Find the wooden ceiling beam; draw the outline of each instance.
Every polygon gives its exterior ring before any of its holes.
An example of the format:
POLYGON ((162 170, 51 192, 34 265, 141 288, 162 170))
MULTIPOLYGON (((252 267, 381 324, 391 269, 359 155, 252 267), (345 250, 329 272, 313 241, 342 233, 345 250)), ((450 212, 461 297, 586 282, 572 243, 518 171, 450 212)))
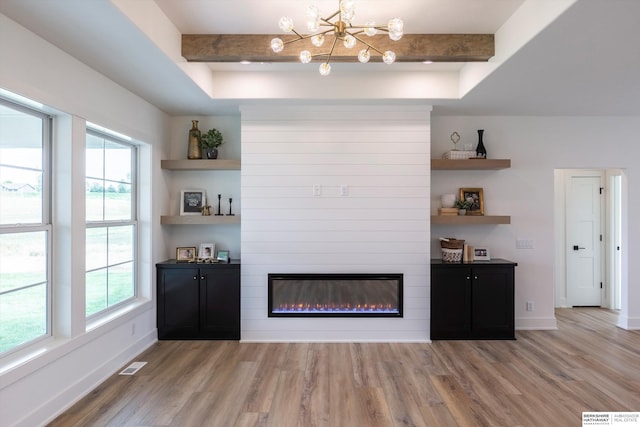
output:
MULTIPOLYGON (((328 39, 323 47, 316 48, 307 40, 286 44, 283 53, 274 53, 270 47, 271 38, 280 37, 285 43, 296 36, 270 35, 252 35, 210 34, 208 35, 182 35, 182 55, 188 62, 238 62, 245 60, 256 62, 299 62, 299 53, 303 48, 310 51, 312 55, 326 53, 332 48, 328 39)), ((442 62, 478 62, 487 61, 495 54, 493 34, 405 34, 400 41, 393 42, 386 34, 366 37, 366 41, 381 51, 391 50, 396 53, 396 62, 421 62, 425 61, 442 62)), ((337 43, 332 57, 331 62, 357 62, 357 55, 363 45, 359 43, 352 49, 345 48, 342 43, 337 43)), ((371 49, 371 61, 381 62, 381 55, 371 49)))

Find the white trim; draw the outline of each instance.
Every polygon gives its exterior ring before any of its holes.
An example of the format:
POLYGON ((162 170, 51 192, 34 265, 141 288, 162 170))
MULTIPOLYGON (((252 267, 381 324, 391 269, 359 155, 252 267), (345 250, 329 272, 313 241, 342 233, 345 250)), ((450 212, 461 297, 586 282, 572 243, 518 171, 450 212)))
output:
POLYGON ((515 318, 515 330, 558 330, 556 317, 548 318, 515 318))

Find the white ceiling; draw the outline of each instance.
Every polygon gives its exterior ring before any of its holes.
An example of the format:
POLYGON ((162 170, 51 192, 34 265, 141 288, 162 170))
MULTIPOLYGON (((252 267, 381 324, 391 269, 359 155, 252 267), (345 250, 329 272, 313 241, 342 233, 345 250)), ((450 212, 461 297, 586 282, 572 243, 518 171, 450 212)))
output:
MULTIPOLYGON (((307 3, 296 0, 102 0, 0 0, 0 12, 170 114, 179 115, 201 114, 206 115, 236 111, 241 99, 212 97, 187 73, 183 59, 179 57, 179 34, 233 33, 244 34, 256 33, 276 34, 278 17, 287 14, 300 23, 307 3), (174 30, 160 34, 162 28, 174 30), (148 10, 158 11, 150 17, 148 10)), ((434 104, 434 114, 517 115, 640 115, 640 0, 576 0, 569 8, 502 62, 460 99, 416 98, 411 101, 434 104)), ((397 15, 405 21, 405 33, 496 33, 525 4, 533 20, 537 5, 560 0, 358 0, 357 21, 373 18, 379 23, 397 15)), ((367 73, 389 73, 400 78, 407 72, 428 75, 446 71, 459 73, 465 64, 397 64, 390 66, 382 64, 339 64, 329 78, 338 72, 353 76, 363 76, 367 73)), ((306 68, 301 64, 226 64, 207 67, 215 82, 216 73, 252 76, 275 72, 303 78, 312 86, 320 80, 316 67, 306 68)), ((324 14, 336 10, 337 0, 315 0, 324 14)), ((496 47, 509 42, 496 37, 496 47)), ((561 0, 569 4, 575 0, 561 0)))

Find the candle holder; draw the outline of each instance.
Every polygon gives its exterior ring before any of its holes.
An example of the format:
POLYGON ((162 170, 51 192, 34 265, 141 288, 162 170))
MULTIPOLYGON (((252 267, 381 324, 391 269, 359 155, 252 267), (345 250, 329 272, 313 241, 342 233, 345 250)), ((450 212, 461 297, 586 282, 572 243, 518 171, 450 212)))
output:
POLYGON ((223 214, 221 212, 221 194, 218 194, 218 203, 217 214, 216 212, 215 216, 223 216, 223 214))
POLYGON ((232 213, 232 198, 229 198, 229 214, 228 212, 227 216, 233 216, 236 215, 232 213))

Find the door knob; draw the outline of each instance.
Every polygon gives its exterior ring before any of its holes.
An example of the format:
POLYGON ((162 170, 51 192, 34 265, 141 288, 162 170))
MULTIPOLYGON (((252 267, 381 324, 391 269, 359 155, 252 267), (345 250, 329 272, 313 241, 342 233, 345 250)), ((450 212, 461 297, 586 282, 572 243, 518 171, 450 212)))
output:
POLYGON ((584 247, 579 247, 578 245, 574 245, 573 248, 574 251, 576 251, 580 249, 587 249, 584 247))

